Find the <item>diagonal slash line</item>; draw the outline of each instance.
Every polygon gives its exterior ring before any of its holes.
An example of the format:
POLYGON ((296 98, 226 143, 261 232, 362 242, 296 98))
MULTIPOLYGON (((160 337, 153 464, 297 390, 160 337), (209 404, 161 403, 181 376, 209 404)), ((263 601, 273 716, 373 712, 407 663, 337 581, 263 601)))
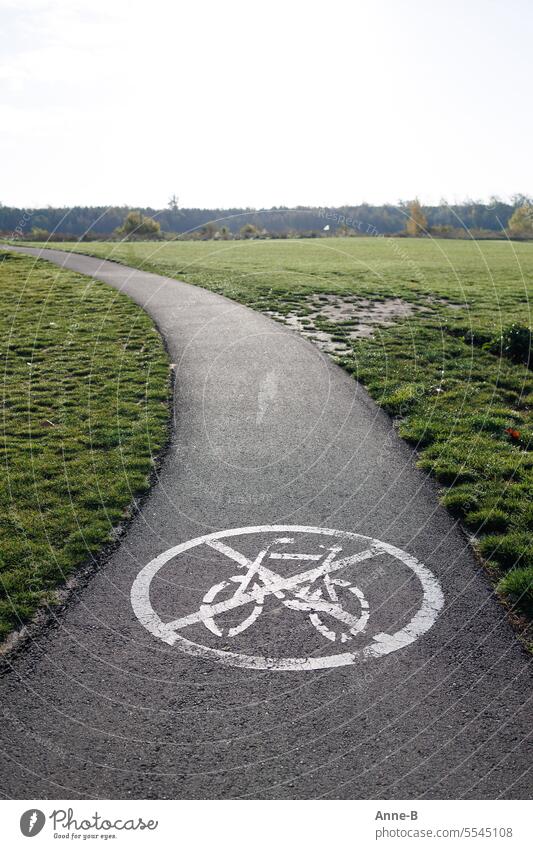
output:
MULTIPOLYGON (((304 591, 295 589, 301 584, 311 583, 322 576, 382 554, 382 550, 375 546, 358 553, 335 561, 324 562, 319 566, 288 578, 284 578, 262 565, 256 567, 257 574, 261 575, 265 583, 263 597, 285 591, 291 592, 297 598, 283 602, 292 609, 326 612, 351 627, 356 620, 338 605, 318 599, 308 599, 304 591)), ((210 606, 209 617, 213 617, 222 613, 235 609, 251 602, 257 603, 257 593, 245 593, 210 606)), ((241 553, 222 543, 215 540, 206 543, 236 562, 242 567, 248 569, 254 564, 241 553)), ((206 618, 206 612, 196 612, 164 624, 165 630, 177 631, 187 626, 201 622, 206 618)))

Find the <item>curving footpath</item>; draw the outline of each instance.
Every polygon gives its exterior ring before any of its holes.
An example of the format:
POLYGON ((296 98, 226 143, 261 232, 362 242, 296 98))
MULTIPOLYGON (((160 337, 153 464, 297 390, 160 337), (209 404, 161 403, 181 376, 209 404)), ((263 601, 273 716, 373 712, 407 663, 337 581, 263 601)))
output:
POLYGON ((362 388, 309 342, 263 316, 197 287, 98 259, 56 251, 9 247, 99 279, 129 295, 153 317, 165 340, 176 372, 173 439, 153 489, 107 564, 71 600, 52 626, 41 631, 16 655, 0 681, 2 793, 11 798, 528 798, 529 662, 459 528, 438 504, 435 485, 415 467, 412 450, 396 437, 389 418, 376 407, 362 388))

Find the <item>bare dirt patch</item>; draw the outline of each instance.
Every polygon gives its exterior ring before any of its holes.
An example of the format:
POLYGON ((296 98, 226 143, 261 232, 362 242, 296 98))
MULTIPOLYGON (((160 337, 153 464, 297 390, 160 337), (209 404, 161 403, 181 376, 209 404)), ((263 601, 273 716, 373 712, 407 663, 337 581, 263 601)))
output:
POLYGON ((325 352, 337 355, 349 353, 351 341, 364 338, 370 338, 374 335, 376 328, 390 326, 396 321, 407 318, 424 309, 399 298, 389 298, 375 301, 351 295, 314 294, 308 296, 303 300, 301 309, 284 312, 269 309, 266 313, 277 320, 292 328, 313 341, 325 352))

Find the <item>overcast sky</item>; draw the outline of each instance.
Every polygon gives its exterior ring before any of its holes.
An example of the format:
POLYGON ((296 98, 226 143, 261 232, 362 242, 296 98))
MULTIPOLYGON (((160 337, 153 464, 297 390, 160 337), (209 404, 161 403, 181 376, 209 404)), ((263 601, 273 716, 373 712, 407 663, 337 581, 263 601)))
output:
POLYGON ((0 202, 16 206, 117 204, 165 206, 172 192, 179 196, 181 206, 210 207, 379 203, 418 196, 426 203, 533 192, 532 142, 533 4, 530 0, 451 0, 443 4, 426 0, 303 0, 168 2, 157 0, 0 0, 2 28, 0 72, 0 202))

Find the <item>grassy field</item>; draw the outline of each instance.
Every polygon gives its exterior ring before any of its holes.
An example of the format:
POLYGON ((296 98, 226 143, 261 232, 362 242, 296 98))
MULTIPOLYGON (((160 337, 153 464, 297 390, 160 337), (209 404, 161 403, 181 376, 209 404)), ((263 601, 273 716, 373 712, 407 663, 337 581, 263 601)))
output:
MULTIPOLYGON (((498 590, 521 610, 533 614, 533 507, 532 503, 533 477, 531 446, 533 391, 533 375, 527 367, 510 359, 506 336, 500 346, 500 335, 513 323, 531 326, 530 298, 533 288, 533 243, 376 238, 269 241, 108 243, 58 245, 182 279, 235 299, 256 309, 308 315, 310 294, 355 295, 375 301, 394 297, 410 303, 419 311, 389 327, 376 328, 371 339, 349 342, 349 352, 340 358, 342 365, 364 383, 377 402, 395 418, 401 435, 419 448, 419 465, 433 474, 442 486, 442 501, 464 523, 498 580, 498 590)), ((321 320, 317 325, 343 340, 347 323, 321 320)))
POLYGON ((168 417, 168 364, 162 341, 147 315, 130 300, 106 285, 42 262, 7 253, 0 253, 0 318, 3 373, 2 398, 2 479, 0 485, 0 639, 30 617, 42 603, 55 603, 55 589, 74 569, 94 556, 128 514, 133 499, 147 488, 154 457, 166 440, 168 417))

